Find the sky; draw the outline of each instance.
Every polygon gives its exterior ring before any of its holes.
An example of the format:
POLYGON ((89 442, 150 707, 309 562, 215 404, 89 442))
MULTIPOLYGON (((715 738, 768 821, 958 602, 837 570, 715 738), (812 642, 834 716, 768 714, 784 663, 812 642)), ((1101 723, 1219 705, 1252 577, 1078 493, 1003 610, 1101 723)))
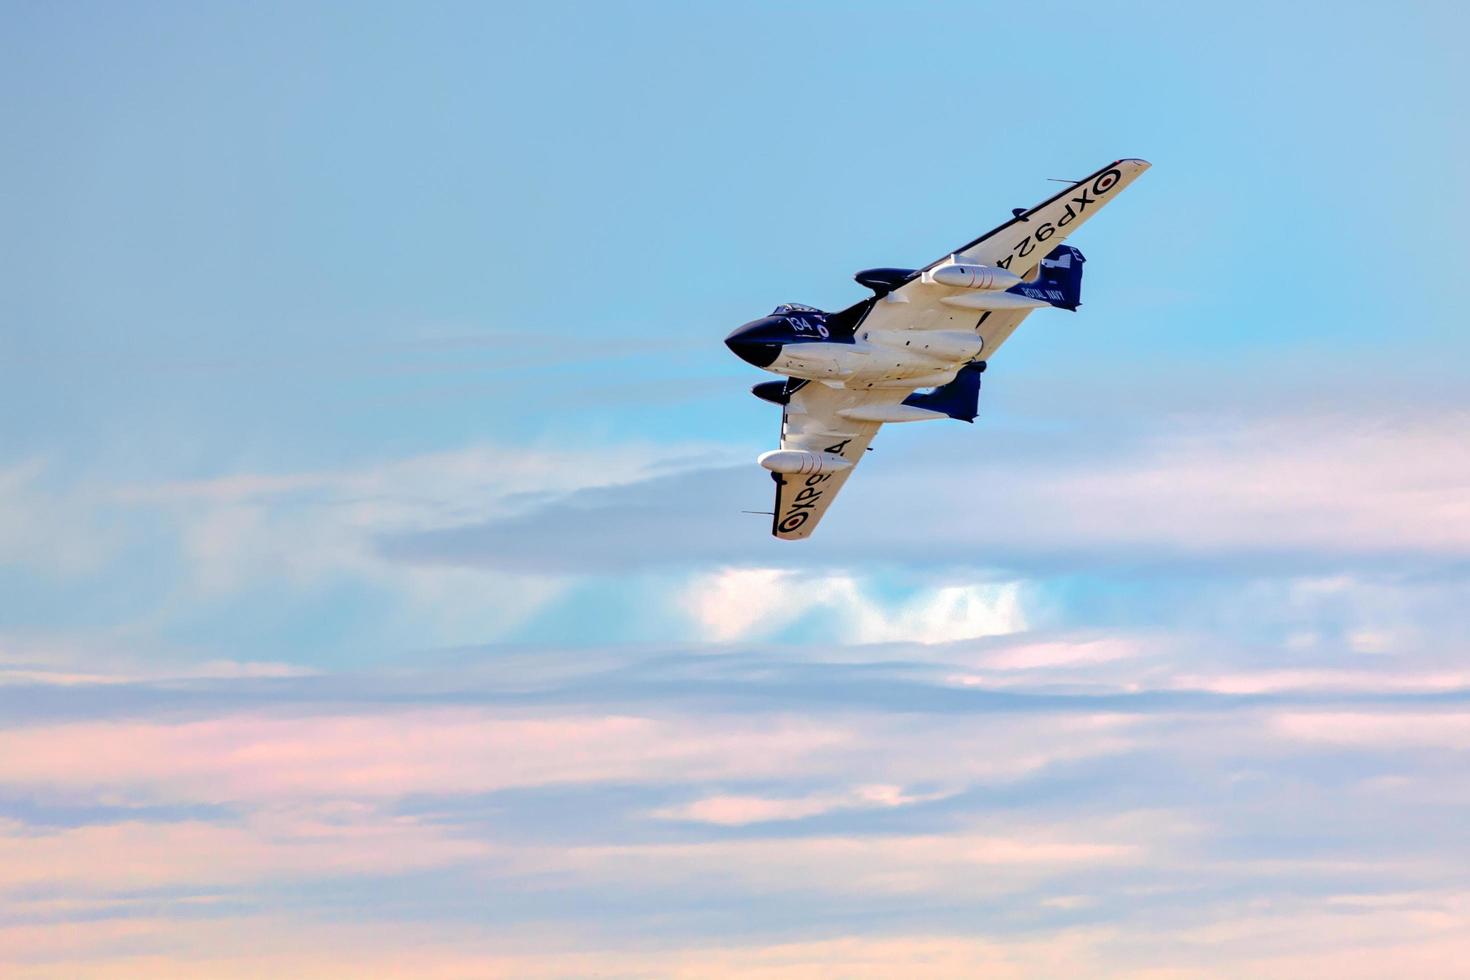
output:
POLYGON ((0 971, 8 977, 1132 977, 1467 976, 1470 941, 1470 342, 1463 323, 1468 13, 1461 4, 914 3, 0 3, 0 856, 0 971), (746 392, 766 376, 730 355, 723 336, 783 301, 837 309, 861 299, 857 269, 924 264, 1110 160, 1137 155, 1154 166, 1071 241, 1089 257, 1081 311, 1036 313, 989 364, 976 425, 891 426, 809 542, 769 538, 770 479, 753 461, 779 439, 777 412, 746 392))

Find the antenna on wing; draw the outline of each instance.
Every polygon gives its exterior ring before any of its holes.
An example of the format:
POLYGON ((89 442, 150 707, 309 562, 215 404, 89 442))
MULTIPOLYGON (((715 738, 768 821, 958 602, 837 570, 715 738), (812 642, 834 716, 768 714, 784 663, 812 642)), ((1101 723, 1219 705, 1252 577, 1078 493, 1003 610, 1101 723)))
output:
POLYGON ((1046 178, 1046 180, 1054 182, 1060 182, 1064 183, 1071 184, 1079 183, 1080 181, 1070 179, 1052 178, 1046 178))
POLYGON ((774 512, 760 511, 742 510, 741 513, 746 514, 770 516, 774 516, 774 512))

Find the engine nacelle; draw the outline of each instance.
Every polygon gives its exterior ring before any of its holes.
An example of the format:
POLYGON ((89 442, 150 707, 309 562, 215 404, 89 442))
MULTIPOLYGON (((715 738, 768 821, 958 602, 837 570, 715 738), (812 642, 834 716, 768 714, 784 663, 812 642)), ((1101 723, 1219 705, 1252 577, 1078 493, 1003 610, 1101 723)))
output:
POLYGON ((1003 290, 1011 288, 1024 282, 1020 276, 998 267, 956 263, 936 267, 923 274, 923 281, 946 286, 980 290, 1003 290))
POLYGON ((764 453, 758 459, 759 465, 775 473, 802 475, 810 475, 843 471, 851 468, 852 463, 843 457, 834 453, 793 450, 775 450, 764 453))
POLYGON ((770 381, 757 384, 751 388, 751 392, 758 398, 771 403, 784 406, 789 403, 790 395, 787 381, 770 381))
POLYGON ((885 296, 910 281, 918 275, 917 270, 885 267, 863 270, 855 274, 854 279, 860 284, 871 289, 879 296, 885 296))

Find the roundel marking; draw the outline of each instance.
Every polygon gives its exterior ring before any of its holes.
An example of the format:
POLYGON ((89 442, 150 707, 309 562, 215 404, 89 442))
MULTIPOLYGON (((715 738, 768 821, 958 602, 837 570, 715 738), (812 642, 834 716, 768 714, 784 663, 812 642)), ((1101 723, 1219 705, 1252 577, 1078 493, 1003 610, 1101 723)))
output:
POLYGON ((808 512, 801 511, 787 517, 780 523, 779 528, 782 532, 789 533, 798 529, 804 525, 808 518, 808 512))

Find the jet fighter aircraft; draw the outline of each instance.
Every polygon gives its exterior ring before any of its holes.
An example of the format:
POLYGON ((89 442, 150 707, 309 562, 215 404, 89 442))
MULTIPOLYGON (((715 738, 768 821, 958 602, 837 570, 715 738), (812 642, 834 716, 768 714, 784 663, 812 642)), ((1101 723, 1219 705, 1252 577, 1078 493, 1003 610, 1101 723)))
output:
POLYGON ((1084 257, 1075 247, 1059 244, 1151 165, 1140 159, 1122 159, 1109 164, 1029 210, 1015 209, 1012 219, 922 269, 876 268, 856 273, 855 280, 875 294, 847 309, 829 313, 798 304, 785 304, 734 331, 724 342, 741 359, 784 378, 755 385, 754 395, 783 407, 780 448, 760 455, 758 463, 771 472, 776 484, 772 534, 787 541, 810 536, 883 423, 952 418, 972 423, 976 416, 981 374, 989 360, 1032 310, 1047 307, 1077 310, 1084 257))

